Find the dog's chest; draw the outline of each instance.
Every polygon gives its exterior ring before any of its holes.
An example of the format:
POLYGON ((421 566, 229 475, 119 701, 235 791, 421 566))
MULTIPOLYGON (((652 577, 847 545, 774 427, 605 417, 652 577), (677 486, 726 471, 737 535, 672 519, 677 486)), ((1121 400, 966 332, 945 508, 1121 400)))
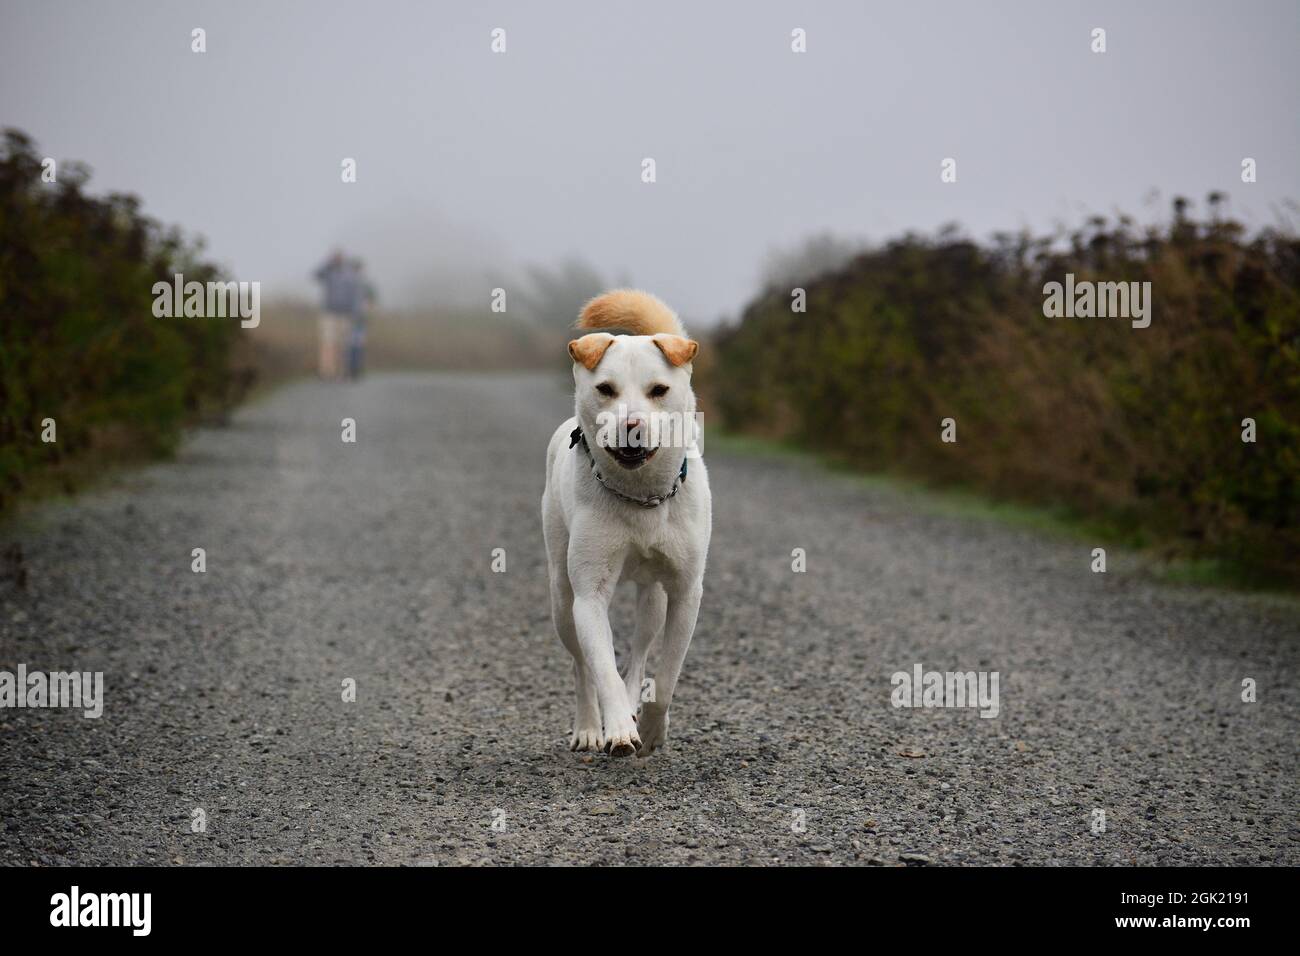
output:
POLYGON ((638 542, 629 543, 624 558, 620 579, 646 583, 664 578, 670 569, 671 563, 667 554, 657 546, 638 542))

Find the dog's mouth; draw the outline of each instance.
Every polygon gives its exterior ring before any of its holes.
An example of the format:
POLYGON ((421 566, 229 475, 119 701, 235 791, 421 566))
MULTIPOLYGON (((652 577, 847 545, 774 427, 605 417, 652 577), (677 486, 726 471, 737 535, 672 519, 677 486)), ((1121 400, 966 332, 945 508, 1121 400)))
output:
POLYGON ((604 450, 612 457, 619 466, 627 470, 634 470, 646 464, 657 453, 657 448, 652 448, 637 446, 618 446, 610 447, 606 446, 604 450))

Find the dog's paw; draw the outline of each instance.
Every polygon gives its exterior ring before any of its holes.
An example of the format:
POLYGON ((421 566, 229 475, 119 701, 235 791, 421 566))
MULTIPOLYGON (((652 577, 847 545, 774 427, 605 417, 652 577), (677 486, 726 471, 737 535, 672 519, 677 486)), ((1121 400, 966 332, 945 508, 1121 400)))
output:
POLYGON ((624 757, 633 755, 641 747, 641 739, 638 733, 633 717, 629 714, 620 721, 616 721, 605 728, 606 732, 605 750, 613 757, 624 757))
POLYGON ((599 728, 580 728, 573 731, 570 736, 569 749, 576 752, 600 751, 605 749, 605 741, 599 728))
POLYGON ((666 743, 669 725, 668 710, 652 702, 648 702, 642 706, 637 726, 642 740, 637 751, 637 757, 646 757, 666 743))

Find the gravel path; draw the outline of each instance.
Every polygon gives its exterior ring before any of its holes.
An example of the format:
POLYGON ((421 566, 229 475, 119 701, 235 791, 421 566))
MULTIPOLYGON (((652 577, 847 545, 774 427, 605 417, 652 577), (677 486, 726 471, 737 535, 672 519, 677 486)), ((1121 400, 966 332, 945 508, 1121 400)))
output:
MULTIPOLYGON (((768 863, 1297 864, 1297 667, 1300 612, 1292 601, 1162 586, 1113 554, 1107 574, 1090 573, 1088 547, 917 508, 917 499, 785 459, 708 453, 716 519, 702 614, 675 703, 669 748, 645 761, 573 755, 565 747, 572 701, 570 661, 551 630, 539 512, 545 443, 571 404, 558 376, 464 375, 376 377, 356 386, 293 385, 244 410, 229 429, 198 432, 175 462, 132 472, 68 504, 47 504, 0 531, 25 549, 28 587, 0 582, 0 670, 103 670, 106 704, 100 720, 61 710, 0 710, 0 864, 143 864, 768 863), (893 709, 890 674, 924 668, 999 672, 1000 714, 987 720, 971 709, 893 709), (357 443, 340 442, 341 418, 357 419, 357 443), (1244 677, 1258 681, 1258 703, 1240 700, 1244 677), (807 550, 807 573, 792 573, 792 548, 807 550), (194 547, 206 549, 207 573, 190 571, 194 547), (494 548, 506 549, 506 573, 491 571, 494 548), (342 701, 343 679, 356 680, 356 702, 342 701), (1092 833, 1096 809, 1105 810, 1105 833, 1092 833), (196 809, 206 817, 206 832, 191 832, 196 809)), ((629 634, 631 594, 620 595, 614 631, 629 634)))

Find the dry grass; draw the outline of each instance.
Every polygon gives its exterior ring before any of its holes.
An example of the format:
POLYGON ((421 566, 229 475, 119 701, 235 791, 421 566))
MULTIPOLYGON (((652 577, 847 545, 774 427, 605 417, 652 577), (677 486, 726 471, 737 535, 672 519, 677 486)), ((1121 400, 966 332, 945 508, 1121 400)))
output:
MULTIPOLYGON (((368 370, 467 369, 499 370, 512 369, 534 369, 554 366, 557 355, 564 355, 564 343, 560 336, 510 317, 488 312, 477 314, 433 309, 423 312, 379 311, 368 321, 366 364, 368 370)), ((260 379, 273 382, 316 371, 318 310, 304 303, 281 301, 265 306, 259 326, 248 333, 260 379)))

